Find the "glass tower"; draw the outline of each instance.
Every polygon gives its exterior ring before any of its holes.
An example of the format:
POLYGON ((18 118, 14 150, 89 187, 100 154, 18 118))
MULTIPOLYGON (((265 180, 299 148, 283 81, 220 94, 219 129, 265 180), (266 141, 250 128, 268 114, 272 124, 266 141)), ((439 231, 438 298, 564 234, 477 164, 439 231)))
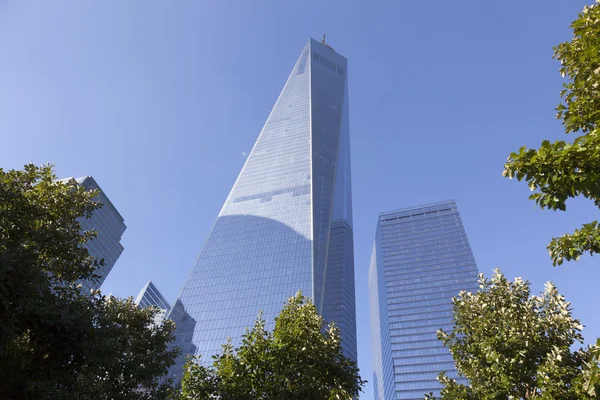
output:
POLYGON ((89 176, 77 178, 66 178, 73 179, 80 185, 90 190, 98 190, 98 194, 93 200, 98 201, 104 206, 95 211, 91 218, 81 218, 80 223, 83 230, 94 230, 98 233, 94 239, 87 242, 86 247, 91 255, 99 261, 104 259, 104 265, 99 267, 94 273, 99 276, 97 280, 92 279, 88 279, 81 281, 83 293, 88 293, 92 290, 99 289, 106 278, 124 249, 120 242, 122 235, 126 228, 123 218, 96 182, 93 177, 89 176))
POLYGON ((329 46, 310 39, 304 47, 275 104, 178 296, 176 303, 169 315, 178 325, 174 344, 182 349, 182 355, 171 370, 171 376, 178 378, 187 354, 201 354, 204 362, 210 362, 212 354, 221 353, 221 346, 230 336, 236 346, 247 327, 251 327, 260 309, 267 323, 267 329, 272 329, 274 320, 287 298, 299 290, 313 299, 317 308, 326 321, 334 321, 341 328, 343 349, 348 356, 356 360, 356 336, 353 245, 347 79, 347 60, 329 46))
POLYGON ((167 300, 164 297, 152 282, 153 281, 149 281, 142 289, 135 300, 135 304, 142 308, 153 306, 157 307, 159 311, 155 316, 154 324, 159 324, 161 323, 166 313, 171 307, 167 300))
POLYGON ((448 376, 466 384, 465 379, 457 375, 451 354, 436 337, 436 331, 441 328, 449 332, 453 327, 452 298, 462 290, 476 291, 478 270, 454 200, 382 213, 379 218, 369 273, 369 286, 372 322, 373 364, 375 399, 424 399, 424 393, 432 392, 439 396, 440 386, 436 379, 439 372, 446 371, 448 376))

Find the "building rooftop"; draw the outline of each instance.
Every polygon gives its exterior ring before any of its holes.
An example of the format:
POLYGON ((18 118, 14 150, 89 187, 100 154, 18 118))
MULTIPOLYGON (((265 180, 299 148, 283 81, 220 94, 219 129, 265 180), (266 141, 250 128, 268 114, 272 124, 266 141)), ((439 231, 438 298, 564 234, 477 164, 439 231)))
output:
POLYGON ((388 216, 392 214, 395 214, 413 211, 420 210, 425 208, 445 206, 456 206, 456 202, 453 200, 442 201, 415 206, 414 206, 393 210, 379 213, 379 217, 388 216))

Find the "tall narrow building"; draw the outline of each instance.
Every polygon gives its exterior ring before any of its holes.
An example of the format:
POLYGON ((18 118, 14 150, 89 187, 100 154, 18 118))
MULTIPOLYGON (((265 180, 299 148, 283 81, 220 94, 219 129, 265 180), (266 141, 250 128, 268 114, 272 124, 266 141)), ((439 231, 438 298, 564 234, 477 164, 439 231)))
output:
POLYGON ((181 290, 169 317, 179 323, 174 344, 181 348, 183 353, 171 371, 173 377, 179 376, 186 354, 201 354, 204 361, 210 362, 212 354, 221 353, 221 346, 230 336, 236 346, 246 327, 250 327, 261 309, 269 330, 287 298, 299 290, 314 300, 318 310, 327 321, 335 321, 341 329, 343 349, 348 356, 356 360, 356 334, 349 128, 347 78, 347 60, 326 44, 310 39, 304 47, 275 104, 181 290))
POLYGON ((89 253, 99 261, 104 259, 104 265, 100 266, 95 272, 99 279, 87 279, 80 282, 82 285, 82 292, 88 293, 92 290, 99 289, 120 256, 124 249, 120 241, 123 234, 126 228, 123 218, 93 177, 89 176, 77 178, 68 178, 64 180, 75 180, 79 185, 91 190, 98 190, 98 196, 93 200, 101 202, 102 207, 94 212, 91 218, 81 218, 80 223, 83 230, 96 230, 97 236, 86 244, 89 253))
POLYGON ((457 375, 451 354, 436 337, 437 329, 452 330, 452 298, 462 290, 476 291, 478 270, 456 205, 453 200, 382 213, 380 213, 369 273, 369 284, 373 348, 373 378, 376 400, 402 399, 424 399, 424 393, 432 392, 439 396, 440 386, 436 379, 441 371, 463 383, 467 382, 457 375))

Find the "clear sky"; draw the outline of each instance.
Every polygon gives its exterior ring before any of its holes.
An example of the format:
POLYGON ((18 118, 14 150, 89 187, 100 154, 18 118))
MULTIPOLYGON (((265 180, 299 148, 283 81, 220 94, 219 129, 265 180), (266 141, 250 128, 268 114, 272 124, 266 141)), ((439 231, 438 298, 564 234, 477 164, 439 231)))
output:
MULTIPOLYGON (((102 288, 119 296, 135 296, 146 282, 152 279, 167 298, 173 302, 286 79, 309 36, 319 39, 324 31, 331 46, 349 59, 350 118, 351 124, 359 362, 363 377, 372 381, 367 273, 378 212, 448 199, 456 200, 480 270, 488 275, 495 269, 531 280, 536 293, 548 279, 555 282, 585 326, 584 335, 589 343, 600 334, 599 302, 600 258, 586 256, 579 262, 553 269, 545 247, 551 238, 600 216, 590 201, 569 201, 567 213, 536 210, 527 185, 500 176, 506 156, 523 145, 536 146, 544 139, 567 139, 554 115, 561 83, 557 62, 552 60, 552 46, 571 38, 570 23, 588 0, 424 1, 192 1, 108 0, 92 2, 0 0, 0 168, 19 168, 26 163, 54 162, 59 177, 93 175, 123 216, 128 227, 122 239, 125 250, 102 288)), ((371 383, 363 398, 372 398, 371 383)))

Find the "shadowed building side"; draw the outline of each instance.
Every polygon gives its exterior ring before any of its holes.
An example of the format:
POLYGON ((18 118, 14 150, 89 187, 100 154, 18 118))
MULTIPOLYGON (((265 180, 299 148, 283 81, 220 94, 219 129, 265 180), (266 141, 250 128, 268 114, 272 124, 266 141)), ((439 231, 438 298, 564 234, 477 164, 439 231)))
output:
POLYGON ((185 354, 201 354, 203 362, 210 363, 212 355, 220 353, 229 336, 237 343, 247 328, 252 326, 259 311, 263 311, 263 317, 267 322, 267 329, 272 329, 274 320, 284 306, 284 301, 298 290, 310 294, 312 286, 310 266, 311 242, 286 225, 274 220, 261 217, 236 215, 219 217, 195 264, 204 269, 193 269, 187 279, 188 286, 193 289, 183 291, 169 315, 177 324, 176 338, 172 345, 182 348, 182 355, 172 369, 172 377, 177 378, 185 362, 185 354), (238 245, 231 248, 231 240, 237 241, 238 245))

